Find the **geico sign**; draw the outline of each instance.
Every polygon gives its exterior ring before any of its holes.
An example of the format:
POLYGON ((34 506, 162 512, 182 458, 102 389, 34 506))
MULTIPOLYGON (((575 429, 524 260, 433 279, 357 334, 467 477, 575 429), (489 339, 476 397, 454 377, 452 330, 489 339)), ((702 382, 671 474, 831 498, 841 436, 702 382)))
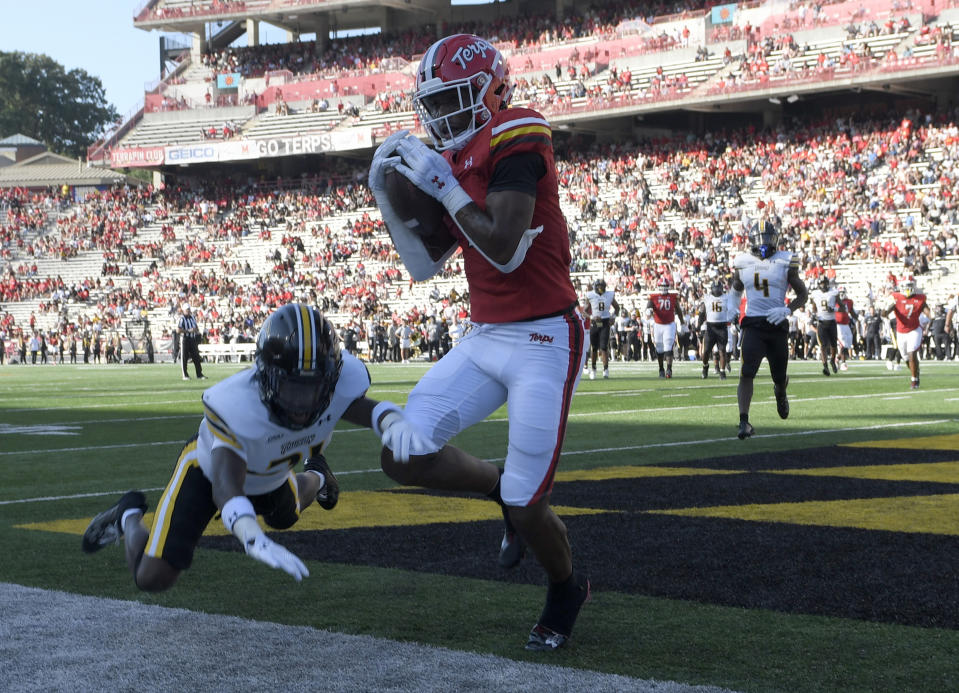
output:
POLYGON ((194 146, 192 147, 176 147, 167 148, 166 153, 166 162, 173 163, 200 160, 216 160, 217 157, 215 148, 211 146, 194 146))

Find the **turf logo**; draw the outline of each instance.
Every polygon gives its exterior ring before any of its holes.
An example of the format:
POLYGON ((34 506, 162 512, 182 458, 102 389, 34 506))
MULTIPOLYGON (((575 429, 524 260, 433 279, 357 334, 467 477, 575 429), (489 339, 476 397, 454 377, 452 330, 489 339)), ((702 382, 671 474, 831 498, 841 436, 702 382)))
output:
POLYGON ((22 425, 0 424, 0 435, 48 435, 75 436, 80 434, 82 427, 77 425, 39 424, 35 425, 22 425))

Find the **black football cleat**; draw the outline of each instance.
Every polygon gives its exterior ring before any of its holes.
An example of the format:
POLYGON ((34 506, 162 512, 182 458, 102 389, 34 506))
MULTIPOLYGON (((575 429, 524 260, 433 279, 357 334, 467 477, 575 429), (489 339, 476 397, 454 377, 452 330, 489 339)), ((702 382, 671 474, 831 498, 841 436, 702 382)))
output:
POLYGON ((738 431, 737 436, 741 441, 752 436, 755 432, 753 427, 748 421, 740 422, 738 431))
POLYGON ((525 649, 529 651, 554 651, 565 646, 569 640, 572 630, 581 608, 590 598, 590 582, 584 575, 574 573, 566 583, 560 586, 550 585, 545 606, 538 622, 531 631, 525 649))
POLYGON ((325 481, 322 487, 317 492, 316 497, 316 501, 324 510, 330 510, 334 508, 338 502, 339 488, 337 480, 328 465, 323 455, 318 455, 308 459, 304 466, 304 471, 314 471, 323 474, 325 481))
POLYGON ((774 392, 778 414, 783 421, 789 417, 789 403, 786 390, 789 381, 787 377, 784 387, 780 390, 778 387, 774 386, 774 392))
POLYGON ((824 364, 823 365, 823 375, 827 377, 831 375, 828 365, 824 364))
POLYGON ((537 624, 531 631, 527 642, 524 649, 528 651, 553 651, 565 646, 568 641, 568 636, 558 633, 546 627, 537 624))
POLYGON ((708 365, 704 365, 702 371, 702 379, 708 379, 709 369, 708 365))
POLYGON ((110 544, 118 543, 123 535, 123 530, 120 525, 123 514, 130 509, 139 509, 141 513, 145 513, 147 506, 144 494, 139 491, 131 490, 124 494, 117 503, 94 517, 83 534, 82 541, 82 550, 86 553, 93 553, 110 544))
POLYGON ((834 374, 839 372, 838 371, 837 362, 835 358, 833 358, 830 362, 831 369, 834 374))

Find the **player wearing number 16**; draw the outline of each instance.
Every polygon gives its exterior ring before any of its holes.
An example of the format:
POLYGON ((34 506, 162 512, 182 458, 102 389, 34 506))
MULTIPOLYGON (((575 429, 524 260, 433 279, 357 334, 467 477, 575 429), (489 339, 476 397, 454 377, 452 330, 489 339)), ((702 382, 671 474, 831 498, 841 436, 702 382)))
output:
POLYGON ((257 518, 258 513, 270 528, 290 528, 313 500, 330 511, 338 502, 339 486, 323 455, 339 419, 374 429, 398 457, 408 457, 410 448, 421 444, 395 405, 365 398, 371 380, 364 364, 339 348, 339 340, 331 324, 317 309, 301 304, 287 304, 270 315, 259 332, 254 367, 235 374, 207 389, 202 396, 204 414, 197 433, 182 447, 172 478, 160 498, 150 531, 141 521, 147 506, 143 492, 129 490, 118 502, 94 518, 83 535, 82 549, 90 553, 123 539, 128 565, 139 588, 150 592, 168 589, 191 564, 196 545, 208 524, 219 511, 226 529, 239 539, 248 555, 271 567, 281 569, 298 581, 310 574, 301 559, 266 536, 257 518), (303 472, 293 471, 303 462, 303 472))
POLYGON ((740 416, 738 439, 746 439, 755 433, 748 419, 753 390, 753 382, 763 358, 767 360, 773 382, 778 415, 785 420, 789 414, 789 404, 786 391, 788 383, 787 369, 788 357, 788 317, 807 301, 808 291, 798 272, 799 264, 798 257, 791 252, 778 250, 780 236, 778 223, 770 218, 764 218, 750 228, 748 239, 750 250, 735 257, 733 261, 734 278, 731 306, 739 306, 742 293, 746 292, 746 304, 741 322, 742 338, 742 363, 737 396, 740 416), (785 296, 791 287, 796 296, 787 304, 785 296))

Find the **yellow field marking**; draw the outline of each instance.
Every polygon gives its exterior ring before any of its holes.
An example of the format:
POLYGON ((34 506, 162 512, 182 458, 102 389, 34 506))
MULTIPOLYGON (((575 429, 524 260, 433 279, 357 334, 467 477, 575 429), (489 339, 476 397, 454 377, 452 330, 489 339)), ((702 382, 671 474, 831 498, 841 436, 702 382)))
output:
MULTIPOLYGON (((370 491, 356 491, 341 494, 339 503, 333 511, 325 511, 312 505, 289 531, 341 529, 420 525, 434 523, 459 523, 502 519, 501 511, 497 505, 484 499, 433 496, 414 494, 370 491)), ((81 535, 89 523, 90 518, 55 520, 17 525, 16 528, 81 535)), ((617 511, 561 506, 553 506, 559 516, 600 514, 617 511)), ((221 521, 212 521, 204 534, 210 536, 224 536, 228 534, 221 521)), ((146 513, 144 522, 150 527, 154 513, 146 513)))
POLYGON ((959 483, 959 461, 945 462, 886 465, 849 466, 783 470, 765 470, 765 473, 792 475, 847 477, 851 478, 942 483, 959 483))
POLYGON ((642 478, 676 476, 715 475, 742 474, 742 470, 723 470, 683 467, 626 466, 628 467, 610 467, 558 472, 555 476, 556 481, 595 481, 615 479, 642 478))
POLYGON ((847 447, 886 448, 921 449, 936 450, 959 450, 959 434, 948 434, 935 436, 876 441, 868 441, 844 444, 847 447))
POLYGON ((845 500, 713 507, 647 511, 651 513, 695 517, 707 517, 820 526, 845 527, 873 530, 926 533, 944 535, 959 535, 959 494, 845 500))

